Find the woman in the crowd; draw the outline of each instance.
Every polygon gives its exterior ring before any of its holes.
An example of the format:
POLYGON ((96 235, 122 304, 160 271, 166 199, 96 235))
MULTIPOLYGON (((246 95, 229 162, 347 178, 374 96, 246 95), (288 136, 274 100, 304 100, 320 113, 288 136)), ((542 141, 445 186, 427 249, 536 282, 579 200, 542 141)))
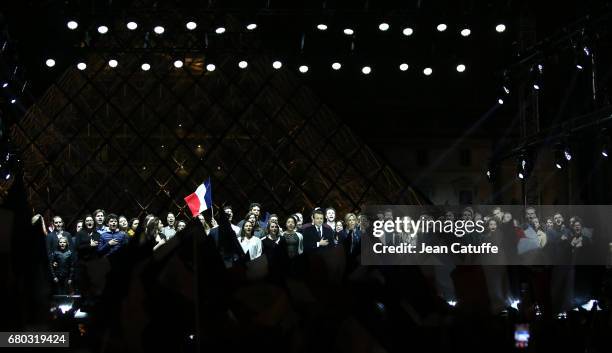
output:
POLYGON ((534 230, 535 230, 537 236, 539 248, 544 248, 546 245, 547 241, 547 237, 546 233, 542 227, 542 226, 538 218, 534 218, 532 221, 532 225, 534 230))
POLYGON ((287 243, 285 238, 281 236, 280 227, 277 222, 268 222, 266 229, 267 236, 262 239, 263 254, 267 257, 269 269, 272 277, 276 277, 280 276, 288 261, 287 243))
MULTIPOLYGON (((265 230, 261 229, 257 220, 257 216, 254 212, 249 212, 245 218, 245 222, 243 222, 243 226, 248 220, 253 226, 252 233, 255 237, 260 238, 260 239, 265 237, 265 230)), ((242 227, 241 231, 242 233, 242 229, 245 227, 242 227)))
POLYGON ((158 249, 165 244, 167 240, 163 232, 164 226, 160 218, 154 217, 149 222, 146 228, 146 233, 148 237, 153 237, 155 240, 155 244, 153 250, 157 250, 158 249))
POLYGON ((75 262, 75 255, 69 248, 67 239, 63 237, 58 240, 58 248, 50 254, 50 268, 55 289, 55 294, 69 294, 73 279, 75 262))
POLYGON ((94 217, 90 214, 86 214, 84 218, 83 227, 75 236, 74 243, 78 256, 80 260, 88 260, 96 254, 96 250, 98 246, 100 239, 100 234, 96 230, 94 217))
POLYGON ((256 217, 254 221, 250 221, 251 217, 247 217, 241 228, 240 235, 238 239, 241 246, 245 254, 249 253, 249 259, 252 260, 262 255, 262 243, 261 239, 254 235, 254 231, 255 227, 254 224, 257 224, 256 217))
POLYGON ((297 231, 298 220, 295 216, 291 216, 285 221, 286 228, 282 235, 287 245, 287 253, 289 258, 292 259, 303 253, 303 237, 301 233, 297 231))
POLYGON ((140 223, 138 218, 132 218, 129 223, 129 228, 126 233, 130 238, 134 237, 138 229, 140 223))
POLYGON ((469 207, 465 207, 462 212, 462 220, 467 221, 469 220, 470 221, 474 220, 474 212, 473 208, 468 206, 469 207))
POLYGON ((335 221, 334 234, 333 240, 334 238, 334 245, 338 245, 342 243, 344 240, 344 234, 343 229, 344 231, 344 225, 342 221, 340 220, 335 221))
POLYGON ((83 227, 83 220, 80 219, 76 221, 75 229, 75 233, 74 234, 78 233, 83 227))
POLYGON ((83 291, 87 291, 91 281, 88 270, 88 265, 89 261, 97 257, 97 249, 100 239, 100 235, 96 229, 96 225, 93 215, 89 214, 84 216, 83 228, 74 236, 74 247, 76 251, 77 262, 76 264, 74 280, 75 281, 74 286, 76 290, 83 291))
POLYGON ((293 215, 293 216, 296 221, 296 228, 297 230, 301 230, 303 226, 303 217, 302 213, 298 212, 293 215))
POLYGON ((129 226, 128 220, 125 216, 121 215, 118 219, 118 227, 120 231, 122 231, 127 234, 130 227, 129 226))
POLYGON ((361 231, 359 230, 357 222, 358 222, 357 216, 353 213, 349 213, 345 215, 345 221, 346 227, 342 231, 343 235, 342 236, 343 241, 347 254, 356 256, 360 251, 361 231))
POLYGON ((186 221, 182 220, 178 220, 180 221, 177 221, 177 226, 176 231, 178 232, 183 230, 184 228, 185 230, 186 225, 186 221))
POLYGON ((271 214, 269 217, 268 223, 272 222, 277 224, 279 226, 279 230, 281 234, 283 230, 281 226, 280 225, 279 218, 277 214, 271 214))

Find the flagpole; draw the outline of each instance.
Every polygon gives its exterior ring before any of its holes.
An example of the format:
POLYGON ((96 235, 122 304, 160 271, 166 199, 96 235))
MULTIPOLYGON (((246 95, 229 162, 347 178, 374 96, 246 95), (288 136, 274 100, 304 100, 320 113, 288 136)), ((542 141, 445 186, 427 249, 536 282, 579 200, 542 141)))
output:
POLYGON ((199 270, 198 241, 198 237, 192 233, 193 241, 193 248, 194 270, 194 294, 195 298, 194 302, 195 308, 195 328, 196 352, 199 353, 201 352, 201 343, 200 310, 199 283, 199 270))
POLYGON ((214 217, 214 215, 212 199, 212 184, 209 176, 208 181, 209 182, 208 184, 210 188, 210 195, 211 203, 210 207, 211 213, 211 224, 214 217))

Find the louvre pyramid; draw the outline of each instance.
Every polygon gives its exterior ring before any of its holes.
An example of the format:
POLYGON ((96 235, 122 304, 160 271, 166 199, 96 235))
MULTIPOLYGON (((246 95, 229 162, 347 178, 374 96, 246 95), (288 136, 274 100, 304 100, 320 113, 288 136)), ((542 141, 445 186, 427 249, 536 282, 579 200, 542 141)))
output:
POLYGON ((131 216, 172 211, 184 216, 187 210, 183 199, 207 178, 211 176, 214 203, 218 206, 230 204, 241 214, 251 200, 262 203, 265 210, 286 214, 310 209, 315 206, 334 206, 343 213, 361 208, 366 204, 418 204, 424 201, 402 178, 375 153, 290 70, 273 70, 270 58, 263 56, 250 60, 248 70, 239 70, 231 54, 215 56, 216 71, 206 71, 205 65, 212 60, 198 53, 186 54, 182 69, 173 68, 171 55, 161 53, 149 54, 143 50, 117 56, 107 53, 90 53, 87 70, 82 71, 70 66, 12 129, 12 135, 23 160, 28 197, 35 212, 63 215, 68 222, 98 207, 131 216), (112 68, 107 65, 109 58, 119 58, 119 67, 112 68), (152 65, 151 71, 140 70, 144 60, 152 65))

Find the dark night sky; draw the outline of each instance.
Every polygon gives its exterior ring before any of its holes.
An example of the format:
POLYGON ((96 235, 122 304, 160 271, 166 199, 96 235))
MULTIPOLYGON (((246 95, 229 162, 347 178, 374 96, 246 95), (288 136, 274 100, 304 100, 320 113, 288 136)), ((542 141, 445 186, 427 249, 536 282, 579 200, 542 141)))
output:
MULTIPOLYGON (((271 10, 259 11, 261 22, 269 24, 268 30, 262 30, 258 38, 264 51, 282 50, 289 56, 308 59, 313 67, 304 79, 322 99, 361 135, 367 138, 383 138, 417 134, 438 134, 459 135, 495 105, 504 68, 516 61, 518 25, 530 15, 534 20, 536 41, 558 32, 585 14, 601 8, 603 1, 577 1, 565 3, 554 2, 554 11, 550 10, 552 2, 507 1, 501 2, 459 1, 428 2, 412 1, 370 1, 368 11, 364 12, 364 2, 346 1, 327 1, 327 14, 331 16, 330 29, 325 34, 315 31, 312 24, 321 12, 321 1, 271 1, 271 10), (344 23, 356 23, 355 51, 349 53, 350 39, 340 33, 344 23), (335 57, 347 58, 345 68, 338 73, 328 67, 335 57), (408 38, 401 35, 402 22, 412 22, 416 34, 408 38), (382 33, 376 28, 380 18, 391 18, 391 31, 382 33), (469 38, 463 38, 458 33, 462 23, 467 23, 473 31, 469 38), (371 64, 374 72, 366 77, 359 73, 361 63, 371 64), (502 34, 495 33, 494 27, 498 20, 506 23, 508 30, 502 34), (438 33, 434 27, 442 19, 450 25, 445 33, 438 33), (427 78, 421 73, 426 64, 434 67, 434 74, 427 78), (454 67, 461 62, 468 66, 465 73, 457 73, 454 67), (400 72, 397 65, 405 61, 411 66, 407 72, 400 72), (303 55, 299 54, 300 39, 306 33, 303 55)), ((25 1, 2 5, 10 33, 19 44, 20 61, 25 65, 34 100, 62 70, 50 72, 42 64, 48 52, 64 52, 69 62, 72 51, 79 38, 65 28, 65 19, 73 8, 80 17, 86 18, 90 12, 104 13, 107 2, 67 1, 65 7, 54 1, 25 1)), ((516 106, 508 104, 495 112, 479 133, 484 134, 501 127, 516 114, 516 106)), ((242 13, 246 3, 251 8, 265 6, 265 2, 222 1, 213 3, 218 12, 242 13)), ((561 108, 557 102, 565 93, 561 89, 549 90, 543 100, 551 103, 542 110, 555 117, 561 108)), ((567 70, 551 71, 547 62, 548 87, 564 87, 571 78, 567 70)), ((114 1, 112 11, 114 18, 120 18, 129 7, 143 3, 138 1, 114 1)), ((163 3, 174 11, 204 6, 197 1, 163 3)), ((578 78, 577 84, 587 85, 586 80, 578 78)))

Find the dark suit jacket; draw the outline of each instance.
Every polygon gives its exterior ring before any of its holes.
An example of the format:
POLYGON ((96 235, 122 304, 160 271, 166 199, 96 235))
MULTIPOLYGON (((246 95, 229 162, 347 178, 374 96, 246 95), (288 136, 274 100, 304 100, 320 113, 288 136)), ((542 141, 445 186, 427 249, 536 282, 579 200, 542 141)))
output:
POLYGON ((353 232, 355 234, 349 235, 348 229, 343 229, 340 236, 340 240, 345 247, 347 254, 351 254, 356 255, 360 253, 361 249, 361 234, 360 230, 356 228, 353 232))
MULTIPOLYGON (((304 251, 311 251, 317 249, 317 244, 321 239, 314 225, 312 225, 303 230, 304 246, 304 251)), ((328 246, 332 246, 333 244, 334 232, 328 227, 322 226, 323 238, 328 240, 329 243, 328 246)))

